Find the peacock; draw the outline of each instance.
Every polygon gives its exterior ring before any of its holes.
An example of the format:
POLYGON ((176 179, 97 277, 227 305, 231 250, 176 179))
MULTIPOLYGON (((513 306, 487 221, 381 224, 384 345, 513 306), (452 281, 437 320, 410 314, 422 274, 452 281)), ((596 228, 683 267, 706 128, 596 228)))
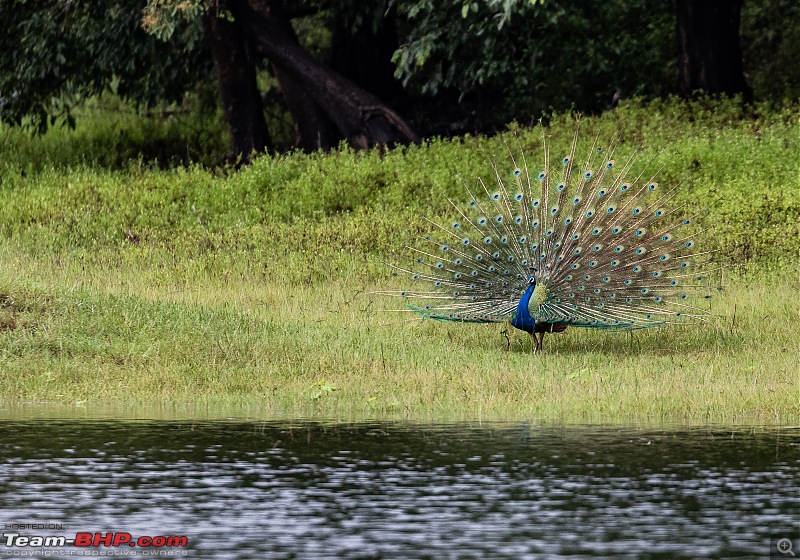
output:
POLYGON ((509 148, 510 169, 504 175, 496 164, 492 166, 495 183, 491 189, 479 178, 474 193, 467 188, 468 202, 462 205, 449 200, 455 210, 451 223, 431 222, 434 233, 426 235, 418 247, 409 247, 416 261, 410 267, 391 265, 399 272, 411 276, 414 289, 380 292, 408 298, 408 307, 427 318, 468 323, 510 322, 512 326, 531 334, 534 352, 542 350, 545 333, 560 333, 570 326, 615 331, 630 331, 705 317, 710 312, 697 306, 695 297, 709 297, 706 279, 713 269, 711 251, 700 251, 696 245, 699 233, 687 205, 671 209, 667 207, 679 188, 661 189, 649 171, 632 172, 636 153, 618 163, 614 159, 614 144, 605 149, 595 139, 584 158, 578 152, 578 126, 568 153, 553 162, 544 136, 543 167, 530 169, 522 152, 517 155, 509 148))

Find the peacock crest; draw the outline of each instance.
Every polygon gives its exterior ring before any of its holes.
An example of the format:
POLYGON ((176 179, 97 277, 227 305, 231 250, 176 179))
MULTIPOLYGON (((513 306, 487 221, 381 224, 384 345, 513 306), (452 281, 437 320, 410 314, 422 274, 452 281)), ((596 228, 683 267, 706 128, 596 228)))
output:
POLYGON ((433 223, 435 231, 415 247, 409 247, 415 258, 414 266, 394 268, 411 276, 412 286, 408 291, 382 293, 407 297, 410 308, 432 319, 479 323, 509 321, 515 327, 536 335, 536 349, 541 349, 544 332, 561 332, 568 326, 627 331, 703 317, 709 313, 691 303, 700 290, 706 290, 706 276, 711 270, 709 253, 696 249, 698 232, 685 207, 667 207, 678 187, 662 191, 649 173, 631 173, 635 155, 617 163, 613 146, 606 150, 594 143, 584 158, 577 160, 578 135, 577 130, 569 154, 551 162, 546 141, 542 169, 531 171, 523 156, 511 156, 512 170, 504 175, 495 165, 492 189, 479 179, 474 193, 467 188, 469 200, 464 206, 452 202, 456 217, 448 224, 433 223))

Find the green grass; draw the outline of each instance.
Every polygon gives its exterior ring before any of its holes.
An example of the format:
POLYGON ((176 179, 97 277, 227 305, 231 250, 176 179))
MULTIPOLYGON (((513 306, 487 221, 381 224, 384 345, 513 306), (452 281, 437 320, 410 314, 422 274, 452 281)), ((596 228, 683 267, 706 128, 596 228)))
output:
POLYGON ((247 271, 246 263, 234 270, 209 270, 205 263, 189 259, 166 269, 152 265, 167 255, 144 250, 121 255, 76 255, 42 259, 6 246, 0 248, 0 307, 0 381, 5 399, 66 402, 226 399, 243 403, 259 400, 265 408, 327 412, 343 409, 372 413, 433 417, 542 417, 575 420, 611 420, 749 423, 796 423, 800 396, 797 278, 780 277, 756 283, 742 278, 728 279, 726 291, 712 303, 716 317, 706 324, 664 327, 626 335, 570 329, 563 335, 548 335, 545 354, 532 355, 529 336, 504 326, 443 323, 382 309, 398 309, 399 303, 363 293, 383 286, 329 257, 319 264, 331 274, 331 281, 300 284, 247 271))
POLYGON ((62 169, 69 166, 88 165, 112 169, 128 169, 143 163, 163 167, 195 162, 211 165, 224 163, 229 149, 229 138, 221 111, 203 111, 199 99, 192 99, 184 107, 170 106, 147 112, 142 112, 110 95, 105 95, 99 98, 92 98, 75 111, 76 127, 72 130, 59 124, 51 126, 46 136, 34 136, 30 130, 0 126, 0 172, 3 176, 13 172, 29 175, 54 167, 62 169))
MULTIPOLYGON (((465 198, 459 178, 468 184, 506 149, 501 139, 438 140, 385 154, 349 152, 260 158, 239 172, 195 166, 158 169, 137 158, 114 171, 91 163, 52 162, 34 167, 32 151, 0 150, 0 398, 11 404, 30 400, 103 407, 111 403, 200 402, 262 410, 291 410, 317 414, 402 415, 417 418, 545 418, 579 421, 800 424, 800 224, 800 110, 741 117, 735 105, 672 104, 628 107, 584 122, 585 135, 620 133, 623 151, 641 147, 640 162, 656 156, 661 184, 683 183, 682 200, 703 206, 703 246, 718 248, 726 269, 722 293, 708 302, 714 315, 710 322, 618 334, 572 329, 545 338, 545 353, 532 355, 529 336, 502 325, 464 325, 426 320, 400 310, 403 302, 367 293, 404 286, 383 262, 403 259, 403 247, 428 228, 424 219, 449 217, 447 197, 465 198)), ((539 129, 505 136, 533 155, 539 150, 539 129)), ((565 146, 574 128, 566 118, 553 123, 553 146, 565 146)))

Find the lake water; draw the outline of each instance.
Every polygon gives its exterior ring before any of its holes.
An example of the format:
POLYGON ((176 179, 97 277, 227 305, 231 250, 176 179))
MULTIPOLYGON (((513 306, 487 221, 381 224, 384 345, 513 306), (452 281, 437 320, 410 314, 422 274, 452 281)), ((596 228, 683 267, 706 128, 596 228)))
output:
POLYGON ((500 423, 432 425, 396 422, 343 423, 308 421, 220 421, 0 420, 0 520, 5 526, 0 558, 50 554, 119 557, 260 558, 650 558, 759 557, 800 555, 800 431, 796 428, 642 429, 596 426, 558 426, 523 423, 500 423), (88 534, 146 536, 187 536, 186 547, 102 546, 90 547, 9 546, 9 532, 24 537, 88 534))

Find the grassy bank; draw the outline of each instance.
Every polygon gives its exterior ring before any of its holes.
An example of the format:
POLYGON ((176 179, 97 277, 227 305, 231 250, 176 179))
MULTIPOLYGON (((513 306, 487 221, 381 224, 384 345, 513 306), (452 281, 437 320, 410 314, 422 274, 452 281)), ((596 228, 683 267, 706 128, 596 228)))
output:
POLYGON ((712 304, 717 318, 709 324, 656 329, 629 335, 572 330, 547 338, 547 354, 532 355, 529 337, 501 326, 467 326, 422 320, 410 314, 381 312, 398 304, 360 293, 380 285, 364 280, 356 270, 330 269, 332 281, 297 285, 241 271, 213 273, 189 261, 165 268, 152 265, 168 256, 147 251, 108 258, 107 265, 69 256, 41 259, 5 246, 0 249, 0 285, 4 294, 0 385, 6 399, 63 402, 121 400, 225 398, 246 402, 258 398, 267 408, 322 409, 352 408, 378 414, 402 412, 414 416, 540 416, 573 419, 640 419, 690 422, 785 423, 797 418, 800 389, 797 282, 785 277, 757 282, 732 278, 724 295, 712 304))
MULTIPOLYGON (((243 171, 191 168, 157 169, 135 160, 115 172, 90 163, 34 165, 19 152, 3 153, 0 216, 0 400, 96 403, 203 399, 265 408, 442 418, 548 417, 568 420, 781 423, 800 423, 800 280, 800 111, 743 118, 728 104, 709 111, 676 103, 668 106, 631 107, 584 123, 586 135, 621 133, 624 149, 641 148, 643 160, 657 156, 662 184, 683 183, 682 199, 705 206, 703 245, 718 248, 727 265, 723 291, 709 303, 715 316, 709 323, 653 329, 633 334, 608 334, 575 329, 545 338, 546 354, 532 355, 528 335, 505 327, 438 323, 398 311, 402 304, 366 292, 403 286, 381 261, 402 259, 403 247, 428 227, 422 217, 448 217, 446 197, 464 198, 458 178, 468 182, 486 171, 486 159, 503 156, 502 139, 439 141, 386 154, 341 152, 261 158, 243 171)), ((553 145, 566 144, 574 126, 565 119, 553 124, 553 145)), ((516 133, 527 153, 537 153, 540 131, 516 133)))

